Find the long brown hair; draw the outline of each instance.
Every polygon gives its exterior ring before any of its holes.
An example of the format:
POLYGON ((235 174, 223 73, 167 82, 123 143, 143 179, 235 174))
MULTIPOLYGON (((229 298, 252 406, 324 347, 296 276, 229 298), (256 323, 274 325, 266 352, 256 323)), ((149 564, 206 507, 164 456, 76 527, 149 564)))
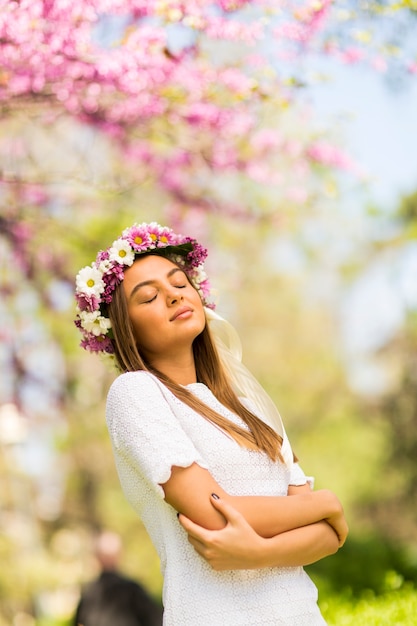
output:
POLYGON ((127 372, 143 370, 151 372, 179 399, 206 419, 222 429, 239 443, 248 445, 266 453, 273 461, 282 460, 281 451, 282 438, 269 426, 257 417, 242 404, 233 389, 219 357, 207 323, 201 334, 197 336, 193 343, 193 348, 196 371, 198 381, 205 384, 212 392, 218 401, 235 413, 245 422, 249 429, 242 428, 221 415, 202 402, 186 388, 176 383, 171 379, 151 366, 141 354, 136 342, 129 317, 126 299, 124 291, 120 285, 114 290, 112 301, 108 307, 108 314, 112 324, 113 340, 116 360, 120 372, 127 372))

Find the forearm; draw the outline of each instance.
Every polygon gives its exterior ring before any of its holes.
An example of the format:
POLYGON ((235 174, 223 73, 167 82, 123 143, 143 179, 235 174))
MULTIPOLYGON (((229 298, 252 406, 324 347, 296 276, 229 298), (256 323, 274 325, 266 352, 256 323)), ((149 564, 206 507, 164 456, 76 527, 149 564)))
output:
POLYGON ((338 537, 332 527, 326 521, 321 521, 307 526, 286 532, 269 539, 264 540, 264 546, 262 552, 259 556, 259 563, 253 567, 278 567, 301 566, 308 565, 337 552, 339 545, 338 537))
POLYGON ((183 515, 179 515, 179 521, 187 532, 191 543, 199 554, 216 570, 253 569, 268 567, 278 567, 303 566, 314 562, 336 552, 340 544, 338 536, 329 524, 323 521, 283 533, 272 538, 267 539, 258 535, 239 512, 231 505, 221 499, 212 501, 214 506, 228 522, 224 529, 211 531, 199 526, 183 515))
POLYGON ((326 490, 322 490, 299 495, 279 497, 261 496, 230 496, 226 494, 222 497, 236 508, 244 517, 252 527, 261 537, 272 538, 283 533, 311 525, 331 517, 337 513, 340 505, 333 493, 326 490))
POLYGON ((232 505, 247 521, 260 537, 270 538, 287 531, 312 524, 339 514, 342 510, 340 503, 334 495, 329 490, 322 490, 287 496, 232 496, 227 493, 216 483, 208 471, 194 464, 187 468, 173 468, 170 480, 163 485, 167 502, 194 522, 210 530, 217 530, 225 527, 225 521, 219 511, 215 510, 210 501, 210 494, 215 493, 223 500, 232 505))

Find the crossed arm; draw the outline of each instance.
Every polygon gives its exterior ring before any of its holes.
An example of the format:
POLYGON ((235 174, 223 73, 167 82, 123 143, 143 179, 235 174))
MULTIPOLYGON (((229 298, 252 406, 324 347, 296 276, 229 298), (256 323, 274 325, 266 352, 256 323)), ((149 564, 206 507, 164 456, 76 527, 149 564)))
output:
POLYGON ((185 529, 194 548, 216 569, 244 569, 277 566, 307 565, 336 552, 346 539, 348 531, 341 504, 334 494, 327 490, 311 491, 308 486, 290 487, 288 496, 231 496, 220 487, 206 469, 194 464, 186 468, 174 467, 170 478, 163 486, 166 501, 181 513, 179 519, 185 529), (212 498, 213 492, 219 499, 212 498))

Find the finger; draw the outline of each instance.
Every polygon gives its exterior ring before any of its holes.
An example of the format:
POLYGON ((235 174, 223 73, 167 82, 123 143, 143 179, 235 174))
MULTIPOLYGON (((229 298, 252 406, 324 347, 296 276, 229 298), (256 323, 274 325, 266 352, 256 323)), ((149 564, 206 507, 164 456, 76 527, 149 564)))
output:
POLYGON ((206 531, 207 530, 195 523, 183 514, 179 514, 178 518, 180 523, 190 537, 192 537, 197 540, 202 542, 205 541, 206 531))
POLYGON ((224 500, 219 498, 216 494, 211 494, 211 502, 214 507, 224 516, 227 522, 232 524, 243 523, 247 523, 245 519, 242 514, 229 503, 224 500))
POLYGON ((204 557, 207 549, 207 546, 196 539, 189 536, 188 539, 189 542, 193 547, 200 555, 204 557))

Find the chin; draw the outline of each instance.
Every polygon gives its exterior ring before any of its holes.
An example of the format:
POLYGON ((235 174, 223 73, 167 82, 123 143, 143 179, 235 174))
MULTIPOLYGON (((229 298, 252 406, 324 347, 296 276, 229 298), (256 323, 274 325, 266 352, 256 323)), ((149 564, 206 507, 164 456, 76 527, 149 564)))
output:
POLYGON ((205 320, 201 321, 194 320, 194 322, 190 327, 189 329, 192 334, 193 332, 193 339, 194 339, 200 335, 203 331, 205 327, 206 323, 205 320))

